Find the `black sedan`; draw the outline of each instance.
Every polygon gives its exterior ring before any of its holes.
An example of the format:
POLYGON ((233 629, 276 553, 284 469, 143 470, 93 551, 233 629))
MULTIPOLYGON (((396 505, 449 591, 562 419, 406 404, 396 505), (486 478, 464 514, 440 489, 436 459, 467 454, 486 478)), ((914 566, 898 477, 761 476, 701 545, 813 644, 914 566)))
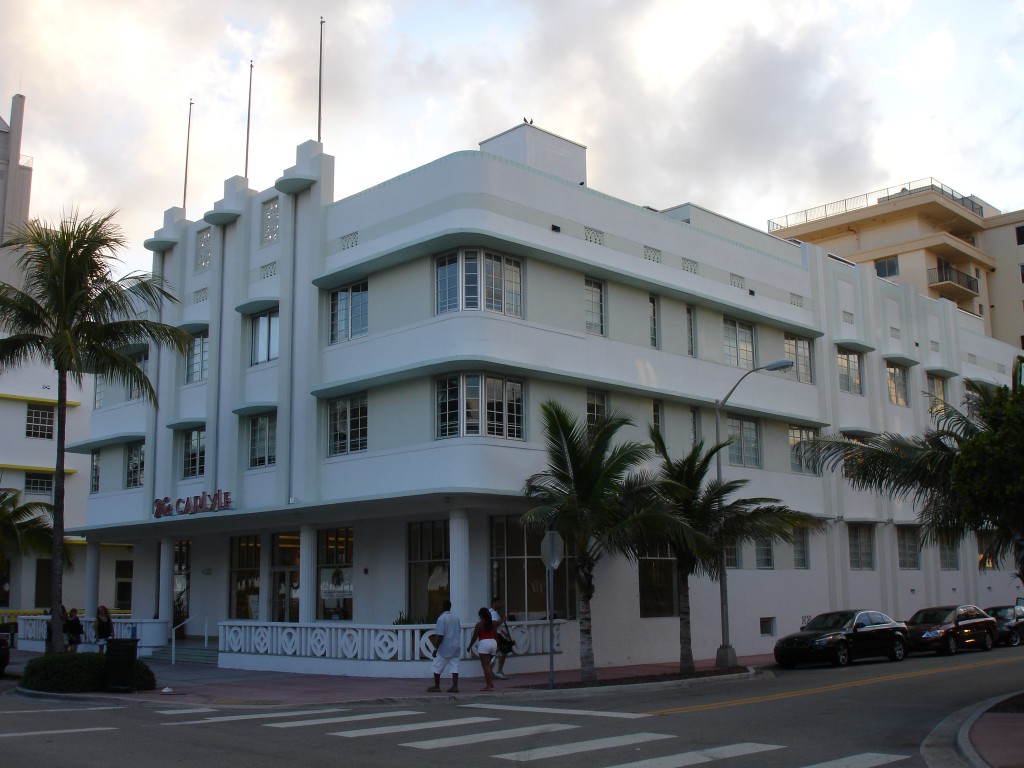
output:
POLYGON ((1019 646, 1024 638, 1024 605, 1002 605, 983 609, 986 613, 997 621, 997 642, 1004 643, 1009 646, 1019 646))
POLYGON ((887 657, 896 662, 904 659, 909 643, 907 626, 878 611, 862 610, 845 610, 821 614, 813 618, 798 632, 787 636, 777 641, 774 652, 777 663, 782 667, 791 668, 799 663, 828 661, 837 666, 846 666, 854 659, 873 657, 887 657))
POLYGON ((911 650, 930 650, 941 654, 950 655, 961 649, 976 648, 991 650, 995 643, 997 633, 996 620, 974 605, 949 605, 920 609, 906 622, 910 632, 911 650))

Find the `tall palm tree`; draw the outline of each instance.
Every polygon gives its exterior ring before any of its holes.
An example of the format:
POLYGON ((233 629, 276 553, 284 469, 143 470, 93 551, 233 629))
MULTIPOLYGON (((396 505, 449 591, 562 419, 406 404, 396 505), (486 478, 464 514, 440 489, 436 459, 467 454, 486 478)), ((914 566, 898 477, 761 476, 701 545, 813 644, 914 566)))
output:
POLYGON ((690 592, 690 576, 697 575, 717 580, 721 577, 722 553, 726 547, 762 540, 791 542, 799 529, 821 531, 827 526, 825 521, 812 515, 790 509, 775 498, 758 497, 735 499, 729 498, 749 482, 745 479, 722 481, 708 476, 717 453, 729 445, 731 439, 705 450, 703 441, 698 442, 682 459, 670 459, 661 431, 651 426, 650 435, 656 453, 661 459, 658 488, 676 522, 668 532, 667 540, 676 560, 679 621, 680 673, 689 674, 695 670, 692 646, 690 592))
POLYGON ((621 415, 610 413, 590 425, 586 419, 578 419, 555 401, 547 401, 541 408, 547 446, 548 469, 529 477, 523 493, 536 505, 522 517, 527 528, 557 531, 564 541, 566 555, 581 598, 579 609, 581 678, 584 683, 596 681, 592 628, 591 602, 595 594, 594 569, 603 555, 613 553, 635 558, 638 536, 653 529, 660 513, 655 505, 647 504, 650 479, 635 471, 650 455, 649 446, 633 440, 612 445, 617 431, 633 422, 621 415))
POLYGON ((52 551, 52 528, 48 520, 53 511, 51 505, 44 502, 29 502, 22 505, 20 490, 9 488, 0 488, 0 572, 4 571, 8 563, 8 552, 14 551, 21 555, 34 555, 49 556, 52 551))
POLYGON ((113 273, 126 242, 114 220, 115 212, 80 217, 76 210, 55 223, 34 220, 19 228, 0 246, 15 251, 24 281, 22 289, 0 282, 0 353, 0 373, 33 361, 52 365, 57 374, 56 441, 52 535, 51 633, 57 650, 61 650, 60 608, 62 603, 64 543, 66 418, 69 380, 80 386, 86 373, 95 373, 135 388, 155 403, 155 392, 148 379, 126 352, 134 346, 154 344, 185 352, 189 339, 187 332, 145 317, 146 309, 157 315, 163 301, 177 301, 152 274, 134 272, 119 278, 113 273))

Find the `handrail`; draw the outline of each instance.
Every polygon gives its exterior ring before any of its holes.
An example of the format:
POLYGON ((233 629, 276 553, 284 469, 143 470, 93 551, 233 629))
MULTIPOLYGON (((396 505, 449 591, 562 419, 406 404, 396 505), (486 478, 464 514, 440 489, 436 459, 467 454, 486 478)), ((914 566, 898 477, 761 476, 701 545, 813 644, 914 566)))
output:
MULTIPOLYGON (((183 627, 195 617, 190 616, 181 623, 171 628, 171 659, 170 664, 176 665, 176 639, 177 629, 183 627)), ((208 648, 209 632, 209 621, 208 616, 204 616, 204 636, 203 647, 208 648)))

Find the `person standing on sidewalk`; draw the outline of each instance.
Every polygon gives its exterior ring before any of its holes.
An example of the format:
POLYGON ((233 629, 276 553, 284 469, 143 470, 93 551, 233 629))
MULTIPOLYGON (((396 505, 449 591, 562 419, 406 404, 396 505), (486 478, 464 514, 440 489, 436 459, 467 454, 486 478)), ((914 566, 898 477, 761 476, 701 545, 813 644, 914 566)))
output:
POLYGON ((500 596, 494 596, 491 603, 490 614, 496 630, 497 651, 494 657, 497 667, 493 675, 495 679, 506 680, 508 679, 503 670, 507 656, 514 645, 504 612, 503 601, 500 596))
POLYGON ((489 608, 481 607, 478 612, 479 620, 476 624, 469 645, 466 650, 470 653, 475 642, 477 646, 477 652, 484 675, 486 686, 480 691, 488 692, 493 690, 493 676, 491 668, 491 661, 497 649, 496 638, 496 632, 489 608))
POLYGON ((457 693, 460 667, 461 641, 461 620, 451 612, 452 603, 446 599, 443 604, 444 611, 440 616, 435 627, 434 640, 435 647, 431 667, 434 679, 434 685, 428 688, 427 692, 440 692, 441 675, 450 667, 452 676, 452 686, 448 689, 448 693, 457 693))

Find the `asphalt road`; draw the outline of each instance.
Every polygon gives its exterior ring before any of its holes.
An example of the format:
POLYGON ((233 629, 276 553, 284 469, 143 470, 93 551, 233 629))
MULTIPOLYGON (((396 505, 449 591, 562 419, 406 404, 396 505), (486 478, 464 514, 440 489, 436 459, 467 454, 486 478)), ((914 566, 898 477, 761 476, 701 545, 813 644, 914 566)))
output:
POLYGON ((771 672, 751 679, 711 682, 683 689, 670 684, 628 688, 554 692, 514 698, 472 696, 455 700, 424 697, 384 704, 305 708, 222 706, 206 709, 157 704, 27 698, 7 692, 0 696, 0 750, 4 766, 40 768, 191 765, 223 768, 265 766, 451 767, 517 764, 598 768, 674 768, 705 763, 717 768, 870 768, 877 765, 926 766, 920 746, 943 720, 960 709, 1024 688, 1024 654, 1016 648, 943 657, 913 656, 900 663, 863 662, 844 669, 821 667, 771 672))

